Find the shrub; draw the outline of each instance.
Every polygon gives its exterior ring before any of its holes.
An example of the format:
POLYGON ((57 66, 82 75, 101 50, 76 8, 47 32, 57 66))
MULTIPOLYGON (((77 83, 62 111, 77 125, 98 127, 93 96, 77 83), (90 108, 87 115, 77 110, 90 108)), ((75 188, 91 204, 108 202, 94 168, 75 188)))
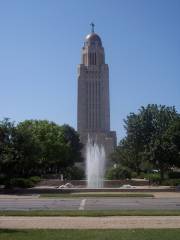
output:
POLYGON ((107 179, 112 180, 125 179, 129 178, 127 179, 131 179, 131 172, 129 168, 121 166, 117 166, 116 168, 112 167, 114 168, 109 169, 106 175, 107 179))
POLYGON ((180 179, 180 172, 169 172, 169 174, 168 175, 170 179, 180 179))
POLYGON ((11 188, 16 187, 25 188, 29 188, 35 186, 41 179, 41 178, 37 176, 32 176, 34 177, 26 178, 15 178, 7 179, 7 177, 4 181, 5 188, 11 188))
POLYGON ((33 176, 29 178, 34 184, 38 184, 36 183, 40 182, 41 178, 38 176, 33 176))
POLYGON ((144 179, 146 176, 147 175, 143 172, 142 172, 137 176, 141 179, 144 179))
POLYGON ((4 185, 6 181, 6 180, 5 176, 1 175, 0 176, 0 185, 4 185))
POLYGON ((13 178, 9 180, 6 184, 6 188, 20 187, 21 188, 29 188, 34 186, 34 184, 31 179, 21 178, 13 178))
POLYGON ((80 180, 85 179, 85 173, 83 169, 77 167, 73 167, 73 171, 71 177, 72 180, 80 180))
POLYGON ((151 174, 147 174, 145 175, 146 179, 148 179, 150 183, 156 184, 160 184, 161 180, 161 177, 159 173, 149 173, 151 174))
POLYGON ((163 181, 163 185, 174 186, 179 186, 180 184, 180 179, 168 179, 163 181))
POLYGON ((139 175, 135 172, 132 172, 131 175, 132 178, 137 178, 138 176, 139 175))
POLYGON ((70 180, 81 180, 85 178, 85 174, 84 170, 78 167, 74 166, 72 167, 68 167, 64 173, 64 175, 63 173, 65 179, 70 180))

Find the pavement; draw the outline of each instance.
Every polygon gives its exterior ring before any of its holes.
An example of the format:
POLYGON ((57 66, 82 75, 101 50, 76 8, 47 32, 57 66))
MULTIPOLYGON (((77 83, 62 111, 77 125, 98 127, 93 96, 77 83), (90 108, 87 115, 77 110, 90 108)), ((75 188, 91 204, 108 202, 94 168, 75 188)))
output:
POLYGON ((27 196, 4 195, 0 195, 0 210, 60 210, 145 210, 149 209, 160 210, 166 209, 167 210, 180 210, 180 193, 172 193, 166 192, 168 193, 153 193, 155 197, 145 197, 147 198, 139 197, 104 197, 70 198, 39 198, 39 195, 27 196))
MULTIPOLYGON (((67 198, 40 198, 39 195, 26 196, 8 195, 0 195, 0 210, 73 210, 144 210, 148 209, 161 210, 180 210, 180 193, 176 192, 159 192, 153 193, 154 197, 143 198, 143 197, 107 197, 67 198)), ((12 216, 0 216, 0 228, 17 229, 83 229, 120 229, 151 228, 180 228, 180 216, 124 216, 102 217, 34 217, 12 216)))
POLYGON ((151 228, 151 229, 176 228, 180 228, 180 216, 147 216, 149 217, 141 216, 132 216, 130 217, 124 216, 120 217, 0 217, 0 228, 7 229, 133 229, 142 228, 146 229, 151 228))

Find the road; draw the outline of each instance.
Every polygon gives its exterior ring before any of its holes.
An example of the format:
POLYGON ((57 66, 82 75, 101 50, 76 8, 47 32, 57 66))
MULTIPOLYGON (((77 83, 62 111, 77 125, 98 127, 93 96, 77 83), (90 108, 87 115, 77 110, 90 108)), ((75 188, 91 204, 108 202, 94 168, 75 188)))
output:
POLYGON ((166 210, 180 210, 180 197, 162 198, 137 198, 129 197, 131 198, 121 197, 115 197, 103 198, 105 197, 97 198, 75 198, 71 199, 47 198, 29 197, 23 198, 18 196, 13 198, 3 197, 0 198, 0 210, 128 210, 126 209, 133 210, 154 209, 161 210, 165 209, 166 210))

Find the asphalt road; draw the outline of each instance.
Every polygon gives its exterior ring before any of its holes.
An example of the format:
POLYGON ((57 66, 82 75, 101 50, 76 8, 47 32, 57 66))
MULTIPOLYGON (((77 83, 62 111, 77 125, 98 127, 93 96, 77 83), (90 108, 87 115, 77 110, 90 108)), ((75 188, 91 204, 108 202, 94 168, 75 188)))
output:
POLYGON ((130 210, 151 209, 164 210, 162 209, 171 210, 180 210, 180 198, 132 198, 134 197, 128 198, 123 197, 117 198, 119 197, 111 198, 83 198, 65 199, 61 199, 55 198, 57 199, 45 198, 20 198, 0 198, 0 210, 125 210, 129 209, 130 210))

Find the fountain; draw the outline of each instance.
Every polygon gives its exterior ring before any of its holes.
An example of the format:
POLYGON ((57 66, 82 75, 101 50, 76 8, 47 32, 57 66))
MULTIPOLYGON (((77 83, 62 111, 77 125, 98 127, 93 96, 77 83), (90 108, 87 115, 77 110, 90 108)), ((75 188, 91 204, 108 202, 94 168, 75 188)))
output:
POLYGON ((93 140, 88 137, 88 141, 86 147, 86 167, 87 185, 88 188, 102 188, 103 186, 104 177, 105 167, 105 152, 104 147, 103 145, 99 145, 93 140))

